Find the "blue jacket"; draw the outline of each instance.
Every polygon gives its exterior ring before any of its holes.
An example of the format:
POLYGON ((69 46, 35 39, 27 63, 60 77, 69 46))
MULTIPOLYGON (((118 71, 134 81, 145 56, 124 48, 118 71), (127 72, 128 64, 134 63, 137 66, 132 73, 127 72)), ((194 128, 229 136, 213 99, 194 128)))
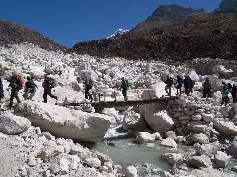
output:
POLYGON ((172 87, 173 83, 173 78, 172 77, 168 77, 165 82, 167 88, 168 87, 172 87))
POLYGON ((228 94, 231 92, 227 89, 224 89, 224 87, 221 91, 222 97, 228 97, 228 94))

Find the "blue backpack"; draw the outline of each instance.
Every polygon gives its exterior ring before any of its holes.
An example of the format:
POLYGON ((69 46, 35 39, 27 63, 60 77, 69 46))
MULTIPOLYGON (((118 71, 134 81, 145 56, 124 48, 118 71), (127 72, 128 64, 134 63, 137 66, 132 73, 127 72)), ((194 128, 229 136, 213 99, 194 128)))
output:
POLYGON ((129 81, 128 80, 125 81, 127 86, 128 87, 132 86, 131 85, 129 81))

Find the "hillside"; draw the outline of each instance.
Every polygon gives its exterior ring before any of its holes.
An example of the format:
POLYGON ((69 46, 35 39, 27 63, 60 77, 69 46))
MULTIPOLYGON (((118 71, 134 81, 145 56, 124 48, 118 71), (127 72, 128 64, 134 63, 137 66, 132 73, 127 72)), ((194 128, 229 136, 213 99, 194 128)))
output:
MULTIPOLYGON (((144 30, 136 31, 133 30, 125 35, 116 38, 110 39, 96 40, 77 43, 71 50, 79 54, 87 54, 102 57, 112 57, 117 56, 135 60, 138 59, 151 60, 149 59, 161 60, 174 59, 180 61, 187 60, 191 60, 195 58, 219 58, 227 60, 236 60, 237 50, 236 51, 237 43, 237 8, 227 9, 229 10, 217 11, 209 14, 205 13, 190 17, 173 25, 169 24, 166 26, 144 30)), ((169 8, 177 8, 176 6, 166 7, 169 8)))
POLYGON ((19 24, 14 23, 0 20, 0 45, 3 46, 10 44, 18 44, 23 43, 25 42, 34 44, 39 46, 40 48, 53 51, 59 50, 64 51, 66 51, 67 48, 62 46, 58 44, 46 37, 41 34, 19 24))

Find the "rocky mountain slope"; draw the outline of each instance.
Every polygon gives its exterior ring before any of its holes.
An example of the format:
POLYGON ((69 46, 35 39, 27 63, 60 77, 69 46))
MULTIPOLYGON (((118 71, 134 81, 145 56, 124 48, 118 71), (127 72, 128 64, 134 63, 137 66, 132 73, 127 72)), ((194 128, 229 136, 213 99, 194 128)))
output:
POLYGON ((195 10, 190 8, 184 8, 174 4, 175 5, 163 5, 159 7, 153 12, 151 16, 150 16, 143 22, 139 23, 136 27, 131 30, 132 33, 146 30, 150 30, 154 28, 160 28, 175 25, 173 24, 178 24, 193 16, 200 15, 198 14, 203 14, 208 13, 203 9, 199 9, 195 10))
POLYGON ((58 44, 46 37, 41 34, 30 29, 19 24, 14 23, 0 20, 0 45, 3 46, 10 44, 18 44, 23 43, 25 42, 34 44, 39 46, 40 48, 53 51, 59 50, 64 51, 66 51, 66 47, 64 47, 58 44))
POLYGON ((229 9, 230 8, 237 7, 237 0, 224 0, 220 3, 219 8, 220 10, 229 9))
MULTIPOLYGON (((236 45, 237 37, 237 24, 235 23, 237 19, 237 12, 236 8, 214 12, 209 14, 207 13, 203 13, 186 19, 180 23, 171 25, 170 21, 163 20, 162 27, 156 27, 149 30, 130 30, 132 31, 121 37, 110 39, 96 40, 78 43, 71 50, 79 54, 87 54, 102 57, 110 57, 117 56, 135 60, 138 59, 148 60, 152 59, 157 60, 165 60, 170 59, 178 61, 191 60, 199 57, 202 58, 219 58, 229 60, 236 60, 235 56, 237 55, 236 45)), ((175 11, 176 6, 167 6, 167 11, 175 11)), ((147 19, 154 19, 157 18, 152 16, 147 19)), ((152 20, 150 24, 152 25, 155 22, 152 20)), ((158 12, 152 14, 155 16, 158 12)))

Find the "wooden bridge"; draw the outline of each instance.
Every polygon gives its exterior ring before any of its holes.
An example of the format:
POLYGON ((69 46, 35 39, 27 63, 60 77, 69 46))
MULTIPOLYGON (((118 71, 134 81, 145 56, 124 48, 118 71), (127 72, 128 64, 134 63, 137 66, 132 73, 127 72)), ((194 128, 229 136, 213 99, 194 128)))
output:
MULTIPOLYGON (((154 89, 135 89, 133 90, 127 90, 130 92, 135 92, 147 90, 150 97, 149 99, 143 100, 142 99, 136 100, 126 100, 128 101, 122 100, 117 100, 116 97, 116 92, 119 92, 117 91, 113 91, 109 90, 101 92, 102 93, 98 92, 99 93, 93 92, 94 101, 90 103, 95 109, 100 111, 100 113, 103 109, 104 108, 120 107, 127 106, 132 106, 148 104, 154 103, 158 103, 166 105, 168 108, 169 106, 169 101, 177 98, 174 96, 168 97, 170 96, 164 96, 160 98, 154 97, 151 96, 150 92, 151 90, 154 91, 154 89), (105 100, 105 96, 107 92, 114 92, 114 101, 107 101, 105 100), (100 99, 104 96, 104 100, 100 99)), ((80 103, 70 103, 66 105, 73 106, 79 106, 82 104, 80 103)))

